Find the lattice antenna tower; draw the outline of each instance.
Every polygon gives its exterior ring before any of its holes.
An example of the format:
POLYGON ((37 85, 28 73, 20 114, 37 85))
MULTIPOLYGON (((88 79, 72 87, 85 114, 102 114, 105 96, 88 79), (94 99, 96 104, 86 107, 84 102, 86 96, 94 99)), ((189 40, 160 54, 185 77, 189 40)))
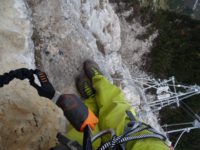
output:
POLYGON ((180 101, 181 101, 190 97, 196 95, 200 94, 200 86, 196 85, 189 86, 178 84, 176 84, 175 79, 176 78, 172 77, 167 80, 163 80, 159 79, 157 80, 153 78, 148 77, 144 78, 133 78, 133 81, 142 88, 140 88, 140 94, 141 92, 143 99, 144 97, 145 104, 151 107, 152 111, 158 111, 165 107, 170 105, 175 104, 179 107, 180 105, 180 101), (155 97, 151 98, 146 96, 147 95, 155 95, 155 97))
POLYGON ((172 77, 167 80, 161 80, 159 79, 157 80, 153 78, 147 77, 145 78, 133 78, 135 84, 139 85, 139 91, 141 95, 144 100, 145 104, 146 105, 151 107, 152 111, 158 111, 165 107, 170 105, 175 104, 179 107, 180 105, 194 120, 193 122, 179 123, 166 125, 168 124, 166 124, 162 126, 165 131, 166 134, 181 132, 181 133, 176 142, 174 145, 175 149, 177 145, 184 133, 189 132, 192 130, 196 129, 200 129, 200 118, 198 114, 194 113, 194 111, 181 100, 183 100, 188 98, 192 96, 200 94, 200 86, 196 85, 189 86, 178 84, 176 84, 175 79, 176 78, 172 77), (153 98, 147 97, 147 95, 155 95, 153 98))
MULTIPOLYGON (((177 132, 181 132, 180 136, 178 137, 177 141, 174 146, 174 148, 175 148, 183 135, 185 133, 195 129, 200 129, 200 117, 198 114, 194 113, 192 109, 183 102, 183 100, 188 98, 192 96, 200 94, 200 86, 196 85, 187 85, 177 84, 175 81, 175 77, 171 77, 168 79, 163 80, 159 79, 157 80, 154 78, 148 77, 144 77, 140 78, 136 77, 135 78, 127 79, 131 84, 138 85, 136 86, 135 86, 139 93, 143 101, 143 106, 148 106, 143 108, 149 108, 150 106, 150 111, 157 112, 163 108, 170 105, 175 104, 179 107, 180 105, 194 120, 193 122, 179 123, 166 125, 168 124, 166 124, 162 126, 165 131, 166 134, 169 134, 177 132), (170 126, 170 130, 168 130, 169 128, 170 126)), ((114 80, 120 80, 122 79, 114 78, 114 80)))

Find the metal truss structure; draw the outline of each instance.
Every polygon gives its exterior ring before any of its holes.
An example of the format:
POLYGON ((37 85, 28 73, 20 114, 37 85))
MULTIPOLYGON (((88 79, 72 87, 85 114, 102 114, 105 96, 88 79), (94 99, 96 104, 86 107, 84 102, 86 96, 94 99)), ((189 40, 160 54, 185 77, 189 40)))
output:
POLYGON ((157 80, 153 78, 147 77, 145 78, 135 78, 131 79, 142 89, 140 89, 140 93, 142 93, 142 97, 144 98, 145 104, 151 107, 152 111, 158 111, 165 107, 170 105, 175 104, 179 107, 181 101, 190 97, 196 95, 200 94, 200 86, 196 85, 192 85, 186 86, 187 85, 176 84, 175 79, 176 78, 172 77, 167 80, 163 80, 159 79, 157 80), (155 96, 153 98, 147 97, 148 94, 153 95, 155 96))
POLYGON ((153 78, 147 77, 145 78, 134 78, 132 79, 137 86, 137 90, 138 89, 141 96, 144 100, 144 105, 146 105, 150 107, 152 112, 157 112, 163 108, 174 104, 179 107, 182 107, 194 120, 193 122, 181 123, 172 124, 168 125, 166 124, 162 126, 165 131, 165 133, 169 135, 169 134, 174 133, 181 132, 180 136, 178 137, 177 141, 174 146, 174 148, 176 147, 180 139, 183 135, 185 133, 195 129, 200 129, 200 116, 193 111, 190 107, 183 102, 183 100, 188 98, 192 96, 200 94, 200 86, 196 85, 187 85, 177 84, 175 80, 175 77, 172 77, 167 80, 163 80, 159 79, 157 80, 153 78), (147 96, 150 95, 152 96, 147 96))

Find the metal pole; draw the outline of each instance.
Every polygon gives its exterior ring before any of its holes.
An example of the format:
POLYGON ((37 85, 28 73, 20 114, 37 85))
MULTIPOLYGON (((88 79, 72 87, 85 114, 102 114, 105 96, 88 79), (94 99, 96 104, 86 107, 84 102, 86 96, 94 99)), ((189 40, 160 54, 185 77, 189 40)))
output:
POLYGON ((179 132, 186 130, 191 131, 189 130, 198 129, 198 127, 189 127, 187 128, 178 129, 176 130, 166 131, 167 134, 179 132))

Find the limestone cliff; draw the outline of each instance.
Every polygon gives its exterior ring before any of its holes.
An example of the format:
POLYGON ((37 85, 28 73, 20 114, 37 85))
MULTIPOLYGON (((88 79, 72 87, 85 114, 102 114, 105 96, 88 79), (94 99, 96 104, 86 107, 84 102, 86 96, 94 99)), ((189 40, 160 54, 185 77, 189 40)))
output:
POLYGON ((45 70, 50 77, 50 78, 57 90, 64 92, 69 92, 76 91, 73 89, 74 81, 74 77, 81 71, 83 61, 88 58, 95 59, 95 56, 102 57, 102 54, 99 52, 106 53, 110 53, 114 51, 118 51, 120 47, 121 43, 120 38, 120 27, 118 18, 109 4, 108 1, 90 0, 83 1, 65 0, 51 0, 33 1, 28 1, 29 7, 32 13, 33 25, 33 37, 36 53, 36 60, 37 66, 41 69, 45 70))
MULTIPOLYGON (((99 2, 98 0, 92 1, 58 0, 32 0, 28 1, 20 0, 1 0, 0 11, 0 73, 2 74, 11 70, 23 67, 34 69, 35 65, 46 72, 57 90, 64 93, 75 92, 73 85, 75 76, 80 70, 82 62, 87 58, 103 57, 99 50, 104 53, 108 53, 119 50, 120 46, 120 30, 118 18, 107 1, 103 1, 99 2)), ((11 150, 16 149, 23 150, 36 149, 46 150, 55 145, 56 141, 56 135, 59 131, 64 132, 65 128, 65 119, 60 109, 54 104, 47 99, 39 97, 35 90, 29 85, 28 81, 24 81, 14 80, 9 84, 0 89, 0 150, 11 150)))
MULTIPOLYGON (((14 81, 0 89, 0 149, 3 150, 26 150, 33 149, 37 150, 42 149, 42 150, 47 149, 55 145, 56 141, 56 135, 58 131, 64 131, 65 127, 64 124, 65 120, 60 109, 47 99, 39 97, 35 90, 31 87, 27 81, 14 80, 14 81)), ((0 74, 7 72, 11 70, 23 67, 30 68, 35 68, 34 61, 34 57, 33 44, 31 39, 32 33, 32 25, 27 8, 24 1, 14 0, 1 0, 0 9, 0 74)))

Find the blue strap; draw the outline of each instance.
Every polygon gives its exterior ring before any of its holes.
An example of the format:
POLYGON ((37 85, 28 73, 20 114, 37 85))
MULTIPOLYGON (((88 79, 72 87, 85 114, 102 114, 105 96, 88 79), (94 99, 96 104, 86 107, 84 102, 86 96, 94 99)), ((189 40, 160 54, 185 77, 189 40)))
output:
POLYGON ((92 150, 92 145, 90 131, 89 126, 87 125, 84 130, 83 146, 83 150, 92 150))

